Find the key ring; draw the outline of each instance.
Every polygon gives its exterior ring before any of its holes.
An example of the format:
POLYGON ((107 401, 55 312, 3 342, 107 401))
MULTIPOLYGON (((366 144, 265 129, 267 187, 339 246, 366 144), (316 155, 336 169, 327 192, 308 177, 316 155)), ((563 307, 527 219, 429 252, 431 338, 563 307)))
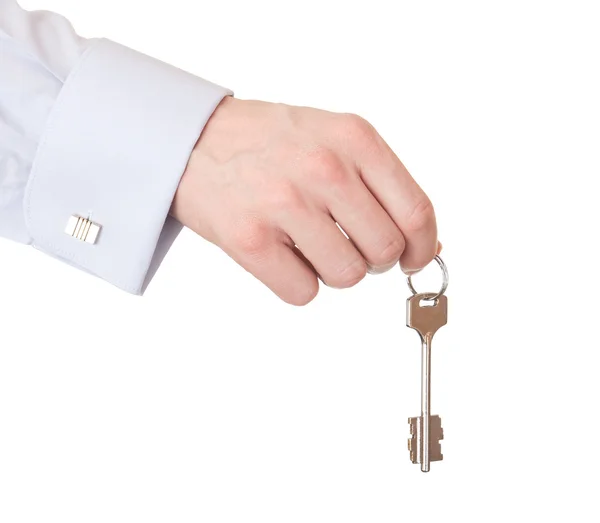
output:
MULTIPOLYGON (((444 294, 447 288, 449 280, 448 270, 445 264, 439 255, 436 255, 434 259, 437 262, 441 269, 443 274, 443 280, 442 285, 438 293, 434 294, 428 293, 427 297, 422 298, 429 301, 434 301, 444 294)), ((407 278, 407 284, 413 295, 418 294, 413 285, 411 278, 411 274, 407 278)))

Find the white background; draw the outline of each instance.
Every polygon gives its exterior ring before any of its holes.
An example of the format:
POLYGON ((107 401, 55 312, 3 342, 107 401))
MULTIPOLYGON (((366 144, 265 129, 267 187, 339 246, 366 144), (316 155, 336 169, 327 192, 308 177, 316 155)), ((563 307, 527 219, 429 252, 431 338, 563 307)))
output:
MULTIPOLYGON (((187 231, 179 238, 144 298, 133 297, 27 247, 0 241, 0 522, 174 522, 239 523, 451 521, 598 521, 599 413, 598 281, 597 250, 600 103, 598 15, 593 1, 416 2, 404 1, 253 0, 152 2, 139 0, 23 0, 22 6, 63 12, 83 36, 106 36, 233 89, 238 97, 263 99, 358 113, 374 123, 432 198, 437 210, 445 260, 450 268, 449 324, 436 335, 433 357, 433 410, 443 418, 445 459, 425 475, 408 460, 406 418, 419 414, 419 342, 417 334, 404 326, 407 288, 399 270, 367 279, 350 291, 325 290, 305 309, 287 306, 215 248, 187 231)), ((420 288, 438 285, 434 268, 415 279, 420 288)))

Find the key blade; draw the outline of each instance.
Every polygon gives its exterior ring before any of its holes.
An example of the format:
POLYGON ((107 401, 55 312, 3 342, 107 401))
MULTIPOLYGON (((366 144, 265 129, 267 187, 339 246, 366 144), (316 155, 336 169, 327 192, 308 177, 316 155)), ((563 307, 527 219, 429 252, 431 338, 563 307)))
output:
MULTIPOLYGON (((418 464, 422 463, 422 448, 423 444, 422 425, 422 417, 417 417, 409 418, 410 434, 411 437, 408 440, 408 449, 410 453, 410 458, 413 464, 418 464)), ((429 452, 429 461, 443 461, 443 456, 441 448, 441 441, 443 438, 443 430, 440 416, 436 415, 430 415, 429 452)))
POLYGON ((406 322, 407 326, 417 331, 423 339, 427 338, 431 339, 437 330, 447 324, 447 299, 445 295, 441 295, 434 301, 428 300, 435 294, 425 293, 415 295, 407 299, 407 317, 406 322), (421 304, 422 301, 428 303, 425 305, 421 304))

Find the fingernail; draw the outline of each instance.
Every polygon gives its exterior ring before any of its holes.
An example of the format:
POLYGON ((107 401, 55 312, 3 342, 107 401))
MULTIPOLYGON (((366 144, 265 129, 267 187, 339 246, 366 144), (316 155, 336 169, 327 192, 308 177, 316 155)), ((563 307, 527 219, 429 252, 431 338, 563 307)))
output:
POLYGON ((421 271, 423 269, 412 269, 402 268, 402 270, 406 276, 411 276, 421 271))

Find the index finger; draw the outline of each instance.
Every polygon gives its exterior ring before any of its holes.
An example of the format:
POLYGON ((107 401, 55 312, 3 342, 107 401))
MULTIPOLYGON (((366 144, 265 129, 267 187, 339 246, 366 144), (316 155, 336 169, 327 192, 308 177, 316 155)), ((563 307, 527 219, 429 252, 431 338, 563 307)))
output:
POLYGON ((400 259, 401 268, 405 271, 410 272, 422 269, 433 259, 438 249, 436 216, 431 201, 392 150, 368 123, 359 133, 362 134, 363 146, 354 150, 355 162, 365 185, 396 224, 405 238, 406 247, 400 259))

